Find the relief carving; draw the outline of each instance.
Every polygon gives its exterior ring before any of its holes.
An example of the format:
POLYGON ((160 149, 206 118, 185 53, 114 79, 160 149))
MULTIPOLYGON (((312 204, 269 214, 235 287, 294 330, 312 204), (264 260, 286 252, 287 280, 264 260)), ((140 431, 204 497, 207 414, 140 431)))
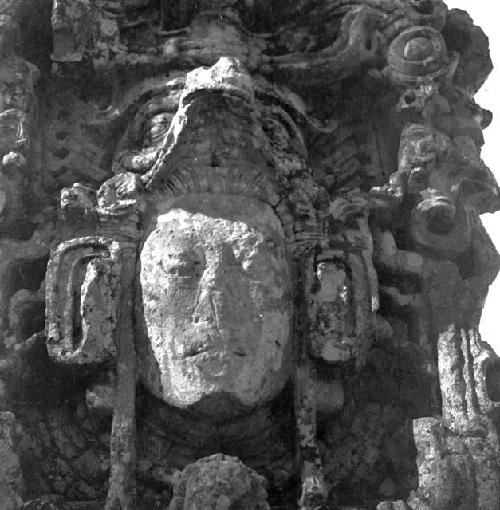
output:
POLYGON ((9 433, 0 434, 0 450, 6 452, 9 472, 0 470, 0 497, 5 494, 8 509, 259 509, 496 510, 500 502, 498 358, 477 332, 481 308, 500 259, 480 222, 480 214, 499 209, 498 185, 479 155, 489 114, 474 102, 470 93, 483 78, 488 62, 475 78, 464 78, 474 51, 459 46, 452 34, 468 32, 473 45, 483 45, 482 32, 437 0, 290 2, 286 6, 260 1, 55 0, 44 5, 44 15, 12 21, 19 13, 11 6, 4 25, 22 41, 16 49, 5 39, 0 74, 4 87, 0 126, 2 141, 0 252, 0 407, 9 433), (27 52, 26 19, 51 35, 34 69, 27 52))

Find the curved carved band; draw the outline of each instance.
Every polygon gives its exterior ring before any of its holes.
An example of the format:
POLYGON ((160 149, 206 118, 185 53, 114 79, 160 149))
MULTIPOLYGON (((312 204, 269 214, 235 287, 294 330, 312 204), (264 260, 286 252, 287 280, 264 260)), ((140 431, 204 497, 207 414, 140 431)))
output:
POLYGON ((113 337, 116 324, 117 297, 120 289, 120 253, 117 243, 108 238, 96 237, 84 237, 65 242, 60 245, 50 259, 47 272, 47 344, 49 355, 64 363, 97 363, 111 360, 116 355, 116 345, 113 337))

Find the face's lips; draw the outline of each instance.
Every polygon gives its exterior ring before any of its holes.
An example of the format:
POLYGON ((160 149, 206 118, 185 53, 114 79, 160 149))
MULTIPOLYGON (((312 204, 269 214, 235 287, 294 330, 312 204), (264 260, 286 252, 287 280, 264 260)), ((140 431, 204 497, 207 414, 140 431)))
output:
POLYGON ((207 333, 205 335, 201 335, 197 337, 188 344, 184 346, 184 351, 182 357, 184 359, 194 357, 204 353, 216 352, 218 351, 217 346, 220 345, 220 342, 216 342, 213 334, 207 333))
POLYGON ((182 359, 193 358, 203 354, 207 356, 222 356, 231 353, 236 356, 241 357, 245 357, 249 354, 243 348, 239 346, 241 342, 234 338, 229 340, 228 342, 216 341, 213 334, 207 334, 205 340, 197 340, 190 344, 182 354, 182 359), (236 346, 236 348, 230 349, 230 346, 236 346), (226 348, 222 349, 223 344, 226 348))

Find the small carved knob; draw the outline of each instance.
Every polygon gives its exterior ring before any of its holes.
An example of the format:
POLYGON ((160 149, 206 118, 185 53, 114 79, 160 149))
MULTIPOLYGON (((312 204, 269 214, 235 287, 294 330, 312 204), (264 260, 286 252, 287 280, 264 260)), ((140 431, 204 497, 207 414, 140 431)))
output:
POLYGON ((187 466, 180 475, 174 486, 174 495, 168 510, 228 510, 232 508, 238 508, 242 510, 270 510, 267 501, 267 493, 264 487, 265 479, 235 457, 220 454, 216 454, 201 459, 187 466))

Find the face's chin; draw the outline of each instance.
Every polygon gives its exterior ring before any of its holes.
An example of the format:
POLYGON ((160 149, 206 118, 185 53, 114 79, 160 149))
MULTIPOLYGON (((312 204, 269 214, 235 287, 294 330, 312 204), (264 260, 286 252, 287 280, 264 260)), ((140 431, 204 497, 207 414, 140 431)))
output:
MULTIPOLYGON (((180 407, 191 406, 208 396, 224 394, 247 407, 255 406, 276 396, 286 384, 290 371, 291 357, 290 344, 287 340, 290 334, 289 315, 285 313, 263 311, 259 320, 253 322, 240 315, 240 336, 236 330, 231 334, 224 330, 207 334, 203 328, 190 328, 187 336, 180 337, 173 330, 170 344, 171 348, 166 348, 171 354, 163 356, 163 388, 169 388, 169 392, 163 392, 163 398, 167 403, 180 407)), ((162 354, 158 351, 157 358, 162 354)))
POLYGON ((140 279, 144 327, 138 331, 138 349, 139 369, 144 385, 156 396, 175 407, 205 408, 204 402, 218 402, 217 407, 223 415, 254 407, 275 397, 285 386, 290 376, 292 363, 291 342, 291 282, 283 234, 279 221, 270 208, 256 201, 225 197, 224 206, 214 204, 215 196, 197 198, 193 203, 188 201, 160 216, 146 240, 141 255, 140 279))
POLYGON ((168 404, 178 408, 187 408, 194 414, 217 420, 229 419, 246 413, 260 403, 263 381, 252 381, 251 385, 244 386, 238 382, 238 375, 248 369, 242 360, 224 353, 202 353, 170 365, 169 369, 170 377, 170 390, 167 398, 162 398, 168 404))

